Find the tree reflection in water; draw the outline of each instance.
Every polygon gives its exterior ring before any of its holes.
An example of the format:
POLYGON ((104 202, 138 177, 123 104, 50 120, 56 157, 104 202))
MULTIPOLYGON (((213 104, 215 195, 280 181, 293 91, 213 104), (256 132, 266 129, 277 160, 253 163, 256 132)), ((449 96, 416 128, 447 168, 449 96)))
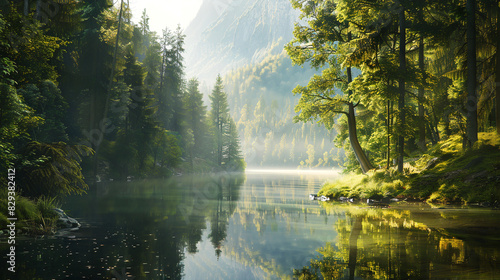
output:
MULTIPOLYGON (((452 222, 442 213, 435 212, 423 215, 415 214, 408 210, 359 208, 360 207, 338 207, 331 204, 324 204, 330 212, 346 212, 346 219, 339 219, 335 227, 339 235, 335 244, 327 243, 322 247, 317 249, 318 256, 310 261, 310 265, 299 269, 293 269, 293 278, 302 280, 325 279, 419 279, 496 279, 500 271, 500 254, 497 237, 471 234, 468 230, 453 226, 457 221, 452 222), (445 224, 446 228, 432 227, 427 226, 425 222, 430 222, 435 225, 445 224)), ((465 216, 466 219, 473 219, 473 216, 465 216)), ((461 220, 460 225, 468 223, 461 220)))
MULTIPOLYGON (((210 176, 196 176, 178 177, 167 180, 136 182, 125 184, 118 182, 100 186, 96 189, 92 189, 87 196, 70 198, 68 204, 72 209, 71 214, 83 221, 92 221, 92 225, 88 225, 76 232, 72 232, 72 239, 62 238, 31 240, 20 243, 18 247, 21 252, 26 252, 19 261, 18 279, 43 279, 83 279, 111 279, 118 276, 128 279, 182 279, 185 254, 193 254, 199 251, 197 247, 202 239, 202 233, 210 222, 210 238, 216 254, 220 254, 227 230, 227 220, 234 212, 239 190, 245 179, 244 174, 219 174, 210 176)), ((3 242, 0 247, 2 254, 7 250, 3 242)))

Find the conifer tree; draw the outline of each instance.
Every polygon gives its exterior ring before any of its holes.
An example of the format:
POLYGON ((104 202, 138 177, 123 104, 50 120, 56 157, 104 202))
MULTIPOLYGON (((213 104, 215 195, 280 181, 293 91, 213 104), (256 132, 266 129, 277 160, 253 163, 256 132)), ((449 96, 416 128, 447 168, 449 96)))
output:
POLYGON ((210 119, 213 124, 215 130, 214 131, 215 145, 214 158, 215 162, 218 166, 222 166, 223 162, 223 158, 224 136, 225 127, 228 123, 229 115, 229 108, 226 94, 224 91, 223 83, 220 74, 216 77, 216 82, 213 91, 209 97, 211 102, 210 119))

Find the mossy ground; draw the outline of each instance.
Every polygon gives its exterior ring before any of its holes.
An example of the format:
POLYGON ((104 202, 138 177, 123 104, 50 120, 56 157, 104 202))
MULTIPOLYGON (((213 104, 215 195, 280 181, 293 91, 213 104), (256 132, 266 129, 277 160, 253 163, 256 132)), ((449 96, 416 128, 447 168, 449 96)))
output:
POLYGON ((394 168, 371 171, 365 175, 349 174, 336 181, 326 182, 318 194, 327 196, 336 199, 342 196, 365 199, 370 198, 376 199, 384 197, 403 197, 431 202, 445 203, 449 202, 458 203, 481 203, 490 204, 500 201, 500 138, 497 133, 479 133, 479 140, 470 151, 462 151, 462 138, 454 136, 437 144, 424 153, 416 156, 412 161, 405 162, 403 174, 396 172, 394 168), (435 163, 428 166, 431 160, 435 163))

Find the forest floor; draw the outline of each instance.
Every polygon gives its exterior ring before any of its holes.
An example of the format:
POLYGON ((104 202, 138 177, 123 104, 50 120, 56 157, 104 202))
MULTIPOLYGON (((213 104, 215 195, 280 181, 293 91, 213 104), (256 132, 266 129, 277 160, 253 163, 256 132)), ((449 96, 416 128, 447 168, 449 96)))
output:
POLYGON ((474 204, 486 207, 490 206, 497 207, 500 200, 500 136, 494 132, 489 133, 479 133, 479 140, 470 151, 462 151, 462 139, 458 135, 442 141, 405 163, 403 174, 396 172, 396 168, 382 169, 371 171, 364 175, 360 174, 347 174, 338 180, 325 182, 318 195, 324 195, 336 200, 342 197, 357 199, 374 199, 393 198, 426 201, 432 203, 453 203, 474 204))

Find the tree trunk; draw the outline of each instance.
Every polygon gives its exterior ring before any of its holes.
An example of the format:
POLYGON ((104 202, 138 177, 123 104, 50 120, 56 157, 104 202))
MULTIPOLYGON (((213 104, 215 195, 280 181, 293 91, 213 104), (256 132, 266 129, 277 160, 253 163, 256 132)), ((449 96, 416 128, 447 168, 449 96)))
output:
MULTIPOLYGON (((421 85, 418 89, 418 103, 419 125, 419 134, 418 145, 421 150, 426 151, 426 141, 425 137, 426 133, 425 128, 424 107, 423 102, 425 90, 424 85, 421 85)), ((424 53, 424 39, 421 35, 419 43, 419 68, 422 73, 425 84, 425 69, 424 58, 425 60, 424 53)))
POLYGON ((476 0, 467 0, 466 9, 467 7, 467 99, 466 103, 467 115, 467 125, 466 129, 467 143, 468 148, 471 148, 478 139, 477 106, 476 83, 476 41, 475 20, 476 0))
POLYGON ((497 134, 500 134, 500 6, 497 5, 496 10, 497 8, 497 32, 496 53, 496 73, 495 77, 496 93, 495 100, 496 98, 496 105, 495 109, 496 115, 496 124, 497 134))
POLYGON ((398 148, 399 152, 398 159, 398 170, 401 174, 403 171, 404 149, 404 142, 405 113, 405 108, 404 110, 405 102, 405 80, 404 75, 406 71, 406 59, 405 61, 406 53, 406 47, 405 12, 403 7, 399 14, 400 34, 399 50, 400 70, 400 74, 402 75, 399 80, 399 101, 398 105, 400 120, 401 127, 400 128, 400 134, 398 138, 398 148))
POLYGON ((349 258, 348 262, 349 274, 349 280, 353 280, 355 275, 355 271, 357 259, 357 241, 362 230, 362 218, 360 217, 356 217, 352 228, 349 240, 349 258))
POLYGON ((351 146, 360 165, 363 173, 365 173, 374 168, 366 155, 360 145, 357 136, 356 119, 355 115, 354 106, 352 103, 349 103, 348 121, 349 137, 350 142, 351 146))
MULTIPOLYGON (((115 45, 111 70, 110 79, 108 85, 106 94, 106 98, 103 113, 103 119, 102 121, 104 124, 106 119, 107 121, 108 106, 109 108, 110 92, 112 87, 117 58, 117 54, 119 43, 119 39, 121 28, 121 24, 123 9, 123 0, 121 0, 118 22, 118 26, 115 45)), ((94 179, 96 178, 98 166, 98 160, 101 144, 101 140, 96 146, 95 150, 94 161, 94 179)), ((100 139, 103 140, 105 131, 102 127, 100 130, 99 128, 100 135, 100 139)))
MULTIPOLYGON (((349 101, 348 107, 349 105, 349 110, 347 116, 348 120, 349 138, 351 146, 359 163, 363 173, 365 173, 374 168, 370 162, 368 158, 361 147, 358 140, 357 133, 356 119, 354 107, 353 103, 349 101)), ((352 83, 352 75, 351 68, 347 67, 347 72, 348 84, 352 83)), ((350 89, 348 92, 349 96, 352 95, 352 91, 350 89)), ((349 41, 351 36, 349 32, 349 41)))
POLYGON ((28 16, 29 12, 29 0, 24 0, 24 16, 28 16))
POLYGON ((387 165, 386 167, 388 170, 391 164, 391 117, 392 119, 391 112, 391 102, 389 99, 387 102, 387 165))
POLYGON ((40 13, 41 7, 41 0, 37 0, 36 4, 35 19, 39 20, 40 13))

